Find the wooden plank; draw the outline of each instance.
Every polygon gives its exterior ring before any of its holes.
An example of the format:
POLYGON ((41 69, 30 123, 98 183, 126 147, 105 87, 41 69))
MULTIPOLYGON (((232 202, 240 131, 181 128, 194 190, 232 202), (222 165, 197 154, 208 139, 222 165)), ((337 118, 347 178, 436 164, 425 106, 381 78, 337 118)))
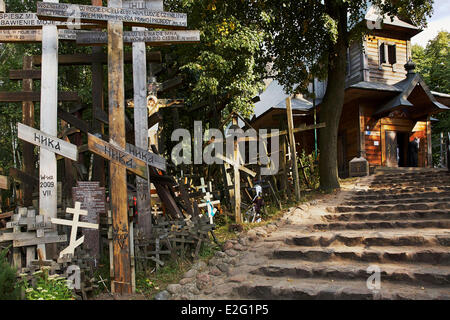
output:
MULTIPOLYGON (((58 55, 58 65, 89 65, 93 63, 99 63, 106 64, 108 63, 106 54, 70 54, 66 55, 58 55)), ((161 52, 157 51, 147 52, 147 61, 159 63, 162 61, 161 52)), ((33 57, 33 65, 37 66, 41 65, 42 58, 41 54, 33 57)), ((131 52, 127 52, 124 56, 124 63, 132 63, 132 56, 131 52)))
POLYGON ((57 113, 59 118, 65 121, 71 125, 77 128, 81 131, 85 133, 88 133, 90 128, 89 127, 88 123, 74 116, 68 112, 64 111, 65 110, 58 109, 58 113, 57 113))
MULTIPOLYGON (((95 62, 91 64, 92 76, 92 128, 94 132, 104 134, 105 132, 105 125, 96 119, 95 115, 100 112, 104 112, 104 77, 103 66, 101 62, 95 62)), ((92 180, 99 181, 101 186, 106 186, 105 161, 101 156, 94 155, 92 170, 92 180)), ((99 47, 92 47, 92 55, 101 55, 103 52, 103 48, 99 47)), ((102 0, 91 0, 92 5, 102 6, 102 0)))
MULTIPOLYGON (((40 92, 0 92, 0 102, 14 102, 31 101, 40 102, 42 96, 40 92)), ((80 99, 76 92, 58 92, 58 101, 63 102, 68 102, 79 101, 80 99)))
POLYGON ((115 164, 127 169, 132 172, 145 179, 147 179, 147 164, 140 159, 130 154, 123 149, 117 146, 107 142, 91 134, 88 134, 88 145, 89 151, 93 152, 99 155, 115 164))
POLYGON ((18 122, 18 135, 19 139, 24 140, 28 142, 38 146, 51 152, 59 154, 67 158, 77 161, 78 157, 77 146, 72 144, 53 136, 44 133, 38 130, 22 124, 18 122))
MULTIPOLYGON (((69 28, 74 25, 66 19, 62 21, 40 20, 35 13, 26 12, 28 13, 0 13, 0 29, 9 29, 7 30, 16 29, 39 29, 45 26, 55 26, 59 28, 69 28)), ((79 27, 86 27, 91 28, 96 25, 91 24, 81 23, 79 27)))
POLYGON ((33 187, 33 188, 37 188, 39 184, 39 180, 38 178, 28 174, 18 169, 11 167, 9 170, 10 176, 21 181, 22 183, 27 184, 33 187))
MULTIPOLYGON (((142 148, 141 150, 145 152, 148 148, 148 120, 147 97, 147 63, 145 54, 146 50, 145 42, 141 41, 137 41, 133 42, 131 39, 127 39, 127 32, 124 32, 123 42, 129 42, 131 40, 132 44, 133 66, 133 86, 134 92, 133 101, 135 102, 134 117, 134 123, 135 143, 136 147, 132 148, 128 143, 126 146, 126 150, 135 156, 140 155, 145 155, 145 160, 140 158, 148 163, 146 153, 139 152, 136 148, 142 148)), ((138 222, 138 231, 143 240, 150 238, 152 229, 151 202, 150 195, 150 177, 149 174, 146 180, 137 176, 136 181, 137 198, 138 222)), ((133 33, 146 32, 146 28, 136 27, 132 27, 133 33)), ((129 3, 124 5, 131 5, 129 3)))
POLYGON ((295 192, 296 201, 300 201, 301 196, 300 195, 300 189, 298 169, 296 149, 295 138, 293 130, 294 128, 292 111, 291 102, 291 96, 286 99, 286 108, 288 127, 289 136, 289 140, 292 164, 293 176, 294 180, 295 192))
POLYGON ((8 178, 7 176, 0 175, 0 189, 8 190, 9 189, 8 178))
MULTIPOLYGON (((58 98, 58 33, 56 25, 44 25, 42 28, 42 52, 41 83, 40 116, 40 131, 50 137, 57 137, 58 122, 57 120, 58 98)), ((40 148, 39 157, 39 188, 39 214, 48 218, 57 217, 57 160, 54 152, 46 148, 40 148)), ((47 249, 47 253, 52 257, 56 252, 56 244, 47 249)), ((47 0, 47 2, 58 2, 58 0, 47 0)))
MULTIPOLYGON (((324 123, 318 123, 320 124, 310 125, 302 124, 300 127, 296 128, 293 129, 293 133, 295 133, 312 130, 313 129, 317 129, 326 127, 326 124, 324 123)), ((278 136, 287 135, 288 133, 288 131, 286 130, 282 130, 277 133, 270 133, 263 135, 261 135, 261 138, 266 138, 278 136)))
POLYGON ((45 19, 65 21, 68 18, 78 19, 82 22, 92 22, 106 25, 107 22, 119 22, 126 25, 148 27, 153 28, 182 29, 187 26, 187 14, 181 13, 159 11, 155 11, 144 9, 139 9, 109 8, 97 6, 69 4, 65 4, 37 2, 37 16, 41 19, 45 19))
MULTIPOLYGON (((127 187, 126 167, 119 163, 111 160, 110 167, 110 179, 115 182, 110 184, 110 199, 112 215, 113 251, 113 255, 114 275, 111 280, 111 291, 115 293, 132 293, 132 277, 130 257, 130 237, 129 233, 127 187)), ((123 37, 123 22, 117 21, 109 20, 107 25, 108 35, 108 76, 109 130, 110 142, 124 150, 126 142, 125 137, 125 111, 124 78, 123 37)), ((121 10, 122 0, 108 0, 108 9, 115 10, 121 10)), ((95 7, 100 9, 103 7, 95 7)))
MULTIPOLYGON (((124 32, 124 43, 131 44, 137 42, 142 42, 152 46, 161 45, 192 43, 196 43, 200 42, 200 32, 195 30, 185 30, 163 31, 153 31, 132 31, 124 32)), ((77 33, 76 40, 77 44, 82 45, 107 45, 107 33, 100 31, 92 31, 90 32, 77 33)))
POLYGON ((164 92, 172 89, 182 84, 183 80, 181 77, 176 77, 174 78, 163 82, 158 90, 160 92, 164 92))
POLYGON ((67 235, 63 234, 65 235, 61 235, 47 236, 38 238, 36 237, 32 239, 20 240, 14 240, 13 242, 13 246, 16 247, 23 247, 36 245, 54 243, 66 242, 67 240, 67 235))
POLYGON ((166 171, 166 162, 165 158, 164 158, 159 155, 130 144, 126 143, 126 152, 127 152, 151 166, 159 169, 163 171, 166 171))
MULTIPOLYGON (((14 43, 18 42, 21 43, 33 43, 42 41, 42 30, 38 29, 27 29, 19 30, 21 29, 13 30, 0 30, 0 43, 14 43)), ((62 29, 58 29, 58 34, 59 40, 70 41, 76 41, 77 34, 85 31, 78 30, 62 29)))
MULTIPOLYGON (((240 157, 239 144, 235 138, 234 144, 233 155, 234 166, 233 164, 234 174, 234 198, 235 218, 235 222, 238 224, 242 223, 241 205, 241 201, 240 178, 239 165, 240 157)), ((232 118, 232 122, 233 126, 238 126, 238 119, 237 115, 233 114, 232 118)))
POLYGON ((13 80, 32 79, 40 79, 41 77, 41 70, 31 69, 22 69, 18 70, 10 70, 9 73, 9 79, 13 80))

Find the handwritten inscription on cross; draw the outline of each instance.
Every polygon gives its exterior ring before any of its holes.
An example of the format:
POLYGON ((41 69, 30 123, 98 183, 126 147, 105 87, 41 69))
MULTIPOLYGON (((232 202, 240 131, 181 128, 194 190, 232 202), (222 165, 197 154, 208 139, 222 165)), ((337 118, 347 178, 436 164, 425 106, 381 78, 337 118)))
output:
POLYGON ((67 208, 66 211, 68 213, 73 213, 73 220, 67 220, 55 218, 51 218, 51 223, 62 225, 71 226, 71 232, 69 246, 60 252, 60 258, 67 254, 73 256, 75 248, 82 244, 84 241, 84 236, 78 239, 76 239, 78 227, 89 228, 94 229, 98 229, 99 225, 97 224, 82 222, 79 221, 80 215, 85 216, 88 214, 88 210, 81 210, 81 205, 80 201, 75 203, 75 208, 67 208))

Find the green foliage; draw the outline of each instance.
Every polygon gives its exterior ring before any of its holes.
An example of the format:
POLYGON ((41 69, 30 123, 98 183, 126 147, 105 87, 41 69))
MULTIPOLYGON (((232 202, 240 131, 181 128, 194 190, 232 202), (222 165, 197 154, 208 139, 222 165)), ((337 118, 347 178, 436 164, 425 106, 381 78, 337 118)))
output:
POLYGON ((200 44, 176 46, 170 50, 175 64, 187 77, 189 82, 185 92, 188 104, 195 105, 205 101, 209 103, 211 98, 220 111, 225 107, 228 112, 236 111, 247 117, 253 112, 253 104, 251 100, 262 88, 262 81, 255 58, 261 49, 263 34, 257 26, 251 23, 246 15, 250 11, 249 6, 245 1, 235 0, 231 1, 219 0, 210 1, 200 0, 174 0, 165 2, 167 8, 173 11, 184 12, 188 14, 188 28, 200 30, 201 40, 200 44))
POLYGON ((300 154, 298 166, 299 170, 299 174, 301 183, 301 188, 305 189, 308 188, 317 189, 319 186, 319 170, 317 164, 318 164, 318 160, 316 157, 314 152, 310 154, 306 154, 305 150, 302 150, 302 153, 300 154), (310 186, 308 184, 305 180, 303 173, 301 171, 301 165, 303 164, 305 174, 310 186))
POLYGON ((36 284, 33 288, 24 278, 22 282, 26 297, 27 300, 75 300, 73 292, 67 285, 67 281, 65 278, 58 275, 48 275, 48 270, 46 267, 42 267, 41 270, 35 272, 33 275, 36 279, 36 284))
MULTIPOLYGON (((425 48, 415 44, 412 48, 413 59, 416 65, 416 71, 421 74, 424 80, 431 90, 443 93, 450 94, 450 54, 449 47, 450 33, 442 30, 434 39, 430 40, 425 48)), ((432 125, 433 162, 436 166, 439 162, 440 156, 440 133, 443 132, 445 133, 450 132, 450 112, 446 111, 435 115, 440 120, 432 125)))
POLYGON ((17 285, 16 280, 16 269, 12 268, 6 258, 7 253, 9 248, 7 248, 0 251, 0 300, 20 300, 20 289, 17 285))

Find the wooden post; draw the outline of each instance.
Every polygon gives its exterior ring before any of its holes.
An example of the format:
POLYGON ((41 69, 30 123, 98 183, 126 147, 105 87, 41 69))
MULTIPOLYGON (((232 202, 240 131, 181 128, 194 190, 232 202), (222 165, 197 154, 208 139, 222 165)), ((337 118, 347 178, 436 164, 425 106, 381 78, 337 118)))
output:
POLYGON ((426 126, 427 130, 426 134, 427 140, 427 167, 431 168, 433 167, 432 158, 432 136, 431 123, 430 116, 428 116, 427 119, 427 124, 426 126))
MULTIPOLYGON (((132 293, 132 283, 130 253, 130 239, 127 206, 127 183, 126 168, 114 162, 110 162, 110 185, 111 205, 113 224, 113 241, 114 275, 112 292, 119 293, 132 293)), ((123 22, 119 21, 108 21, 107 25, 108 33, 108 80, 109 102, 109 121, 110 125, 109 130, 110 143, 116 144, 125 150, 126 145, 125 136, 125 117, 124 94, 124 70, 123 47, 123 22)), ((122 8, 122 0, 108 0, 108 7, 113 8, 122 8)))
MULTIPOLYGON (((238 224, 242 223, 241 207, 241 203, 240 180, 240 175, 239 168, 238 164, 240 160, 239 153, 239 144, 238 139, 234 139, 234 155, 233 160, 235 164, 233 167, 234 169, 234 196, 235 202, 234 200, 235 212, 235 219, 238 224)), ((232 120, 232 124, 236 126, 238 125, 238 119, 237 115, 233 115, 232 120)))
POLYGON ((296 151, 295 138, 293 130, 294 129, 293 118, 291 103, 291 97, 287 97, 286 100, 287 117, 288 123, 288 130, 289 134, 290 146, 292 165, 293 174, 295 190, 295 196, 297 201, 301 200, 300 199, 300 192, 299 177, 296 151))
MULTIPOLYGON (((147 99, 147 73, 146 46, 145 42, 133 42, 132 46, 133 64, 133 78, 134 100, 134 114, 135 136, 135 145, 140 148, 148 151, 148 122, 147 99)), ((149 238, 151 233, 152 222, 150 196, 150 174, 147 180, 140 177, 136 177, 137 202, 138 218, 138 230, 140 235, 145 239, 149 238)), ((145 31, 147 28, 139 27, 133 27, 132 31, 145 31)))
MULTIPOLYGON (((95 133, 104 134, 104 124, 95 117, 97 113, 104 111, 103 86, 103 65, 101 61, 97 60, 92 63, 92 105, 93 103, 92 122, 93 126, 92 127, 95 133)), ((104 187, 106 182, 105 175, 105 163, 104 159, 100 156, 94 154, 93 163, 93 170, 92 181, 99 181, 101 187, 104 187)), ((102 55, 103 47, 92 47, 92 55, 98 56, 102 55)), ((98 6, 102 6, 102 0, 92 0, 92 5, 98 6)))
MULTIPOLYGON (((31 176, 34 175, 35 160, 34 159, 34 146, 27 142, 23 142, 23 171, 31 176)), ((34 127, 34 105, 33 101, 23 101, 22 104, 22 123, 31 127, 34 127)), ((22 183, 23 188, 24 192, 23 205, 27 207, 32 205, 32 201, 33 185, 22 183)), ((31 92, 33 89, 33 79, 22 79, 22 90, 25 92, 31 92)), ((23 56, 23 70, 31 70, 33 66, 32 60, 32 56, 23 56)))
MULTIPOLYGON (((56 25, 46 25, 42 27, 42 56, 41 79, 40 127, 41 131, 53 136, 57 136, 57 114, 58 92, 58 33, 56 25)), ((43 215, 49 219, 57 217, 57 163, 55 153, 40 147, 39 176, 39 214, 43 215)), ((54 259, 56 252, 56 245, 47 245, 47 255, 54 259)), ((58 3, 58 0, 47 0, 44 2, 58 3)))

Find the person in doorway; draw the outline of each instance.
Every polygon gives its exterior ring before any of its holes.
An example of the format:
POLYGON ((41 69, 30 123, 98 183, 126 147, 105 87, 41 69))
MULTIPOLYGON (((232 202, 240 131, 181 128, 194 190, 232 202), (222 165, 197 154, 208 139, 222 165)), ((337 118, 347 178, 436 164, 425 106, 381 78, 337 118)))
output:
POLYGON ((408 147, 408 166, 413 167, 417 167, 418 165, 418 156, 419 144, 419 140, 416 136, 412 141, 409 142, 408 147))

